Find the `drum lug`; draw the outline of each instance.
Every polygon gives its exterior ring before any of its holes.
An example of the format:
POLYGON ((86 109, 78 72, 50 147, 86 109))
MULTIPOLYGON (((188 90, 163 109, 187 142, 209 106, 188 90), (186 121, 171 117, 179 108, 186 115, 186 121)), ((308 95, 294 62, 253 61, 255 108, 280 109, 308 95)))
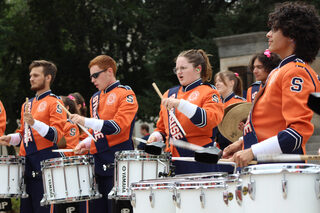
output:
POLYGON ((228 205, 228 200, 229 202, 228 195, 229 194, 228 191, 224 191, 223 194, 223 199, 226 205, 228 205))
POLYGON ((205 208, 205 192, 204 194, 203 189, 201 189, 200 198, 201 207, 204 208, 205 208))
POLYGON ((287 197, 287 180, 285 178, 285 174, 282 181, 282 195, 285 200, 287 197))
POLYGON ((172 198, 174 203, 176 207, 180 208, 181 201, 180 192, 179 194, 175 188, 173 191, 173 193, 172 198))
POLYGON ((136 197, 135 193, 132 193, 130 197, 130 201, 132 206, 135 207, 136 205, 136 197))
POLYGON ((256 185, 255 180, 250 180, 250 183, 248 185, 248 189, 250 197, 252 200, 255 200, 256 189, 256 185))
POLYGON ((149 198, 150 204, 153 209, 154 207, 154 194, 152 190, 152 187, 150 193, 149 198))
POLYGON ((238 205, 240 205, 241 207, 242 203, 242 184, 239 183, 236 188, 235 192, 236 198, 238 205))
POLYGON ((315 190, 317 199, 320 199, 320 179, 316 179, 315 184, 315 190))

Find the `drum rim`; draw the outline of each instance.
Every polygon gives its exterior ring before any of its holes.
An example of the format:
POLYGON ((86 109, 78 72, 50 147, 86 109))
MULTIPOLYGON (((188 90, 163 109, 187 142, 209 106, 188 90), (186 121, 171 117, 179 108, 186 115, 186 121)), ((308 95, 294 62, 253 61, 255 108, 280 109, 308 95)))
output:
POLYGON ((94 159, 93 156, 89 155, 85 155, 81 156, 72 156, 53 158, 47 159, 40 162, 41 168, 41 169, 50 168, 58 168, 66 166, 72 166, 79 165, 77 166, 84 165, 93 165, 94 163, 93 164, 94 159))
POLYGON ((269 174, 284 173, 297 173, 312 174, 316 174, 320 173, 320 165, 314 164, 294 163, 275 163, 273 164, 265 164, 253 165, 246 167, 241 171, 241 175, 269 174))

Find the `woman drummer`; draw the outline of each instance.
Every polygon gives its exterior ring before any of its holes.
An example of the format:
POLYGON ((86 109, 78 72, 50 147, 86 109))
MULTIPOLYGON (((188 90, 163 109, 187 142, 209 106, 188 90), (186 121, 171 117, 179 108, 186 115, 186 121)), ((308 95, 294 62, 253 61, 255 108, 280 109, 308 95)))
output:
MULTIPOLYGON (((242 98, 242 81, 238 73, 236 73, 229 71, 221 71, 216 74, 214 78, 215 85, 222 98, 222 100, 224 104, 224 109, 233 104, 241 102, 246 102, 246 99, 242 98)), ((222 150, 226 147, 232 143, 227 139, 219 132, 218 128, 215 128, 216 140, 219 146, 222 150)))
MULTIPOLYGON (((171 152, 173 157, 192 156, 194 155, 193 151, 179 148, 168 143, 170 138, 182 140, 204 147, 212 146, 213 142, 212 138, 213 130, 221 121, 223 116, 223 105, 218 92, 213 85, 208 83, 212 77, 212 69, 207 54, 201 49, 193 49, 181 52, 175 60, 176 64, 174 71, 179 81, 180 85, 169 89, 163 96, 159 117, 156 128, 149 138, 147 142, 166 141, 166 151, 171 152), (174 113, 183 130, 179 126, 169 111, 174 113)), ((175 173, 178 174, 213 171, 214 167, 212 165, 193 162, 174 161, 174 164, 176 168, 175 173)))

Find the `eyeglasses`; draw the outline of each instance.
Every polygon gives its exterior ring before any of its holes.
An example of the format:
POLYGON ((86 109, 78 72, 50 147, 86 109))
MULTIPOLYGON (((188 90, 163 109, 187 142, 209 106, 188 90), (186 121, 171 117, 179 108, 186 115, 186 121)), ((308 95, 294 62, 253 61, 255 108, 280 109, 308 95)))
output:
POLYGON ((177 73, 180 69, 182 72, 188 68, 186 67, 182 67, 178 68, 173 68, 173 73, 176 74, 177 74, 177 73))
POLYGON ((90 74, 90 79, 95 78, 93 79, 97 79, 101 73, 106 71, 108 69, 103 69, 105 70, 102 70, 98 72, 94 73, 91 75, 90 74))

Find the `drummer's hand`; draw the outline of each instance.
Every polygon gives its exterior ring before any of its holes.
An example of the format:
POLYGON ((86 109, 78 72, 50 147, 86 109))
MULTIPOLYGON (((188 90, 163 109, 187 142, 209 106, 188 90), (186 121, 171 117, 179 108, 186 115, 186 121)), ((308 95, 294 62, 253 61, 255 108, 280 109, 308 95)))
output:
POLYGON ((24 123, 25 121, 28 125, 33 126, 35 121, 34 120, 34 119, 31 113, 27 112, 25 112, 24 115, 24 123))
POLYGON ((235 162, 236 163, 238 167, 243 167, 248 166, 249 162, 253 160, 254 159, 254 155, 251 148, 243 150, 242 150, 235 153, 232 158, 231 160, 235 162))
POLYGON ((231 158, 234 154, 235 153, 240 150, 241 150, 243 142, 243 140, 239 140, 235 142, 226 147, 223 151, 222 159, 223 158, 227 158, 225 159, 231 158))
POLYGON ((241 121, 238 125, 238 129, 241 131, 243 131, 245 124, 245 123, 241 121))
POLYGON ((172 98, 165 98, 161 100, 163 101, 162 102, 161 104, 165 106, 168 110, 171 110, 173 108, 177 108, 180 102, 180 99, 172 98))
POLYGON ((0 137, 0 145, 4 145, 9 146, 10 144, 9 145, 11 138, 11 136, 4 135, 0 137))
POLYGON ((81 116, 77 114, 71 114, 70 117, 70 121, 71 119, 74 123, 79 124, 83 126, 84 126, 85 122, 85 117, 81 116))
POLYGON ((147 141, 148 145, 150 143, 157 142, 157 138, 154 136, 150 136, 147 141))
POLYGON ((74 153, 77 154, 82 154, 90 150, 86 147, 85 143, 79 143, 74 149, 74 153))

